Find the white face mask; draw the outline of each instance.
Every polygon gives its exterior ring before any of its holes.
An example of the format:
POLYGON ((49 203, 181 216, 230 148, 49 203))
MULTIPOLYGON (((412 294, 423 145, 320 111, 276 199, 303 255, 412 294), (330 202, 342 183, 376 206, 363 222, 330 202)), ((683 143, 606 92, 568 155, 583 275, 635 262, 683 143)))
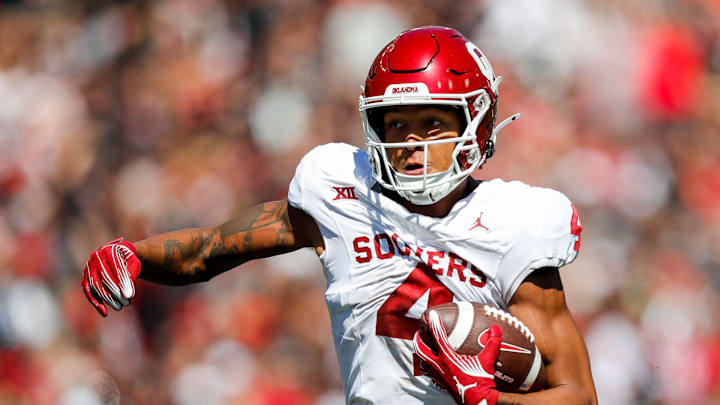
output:
MULTIPOLYGON (((385 188, 395 191, 401 196, 416 205, 430 205, 445 197, 476 169, 481 166, 492 153, 497 134, 505 125, 519 118, 520 114, 515 114, 502 122, 493 130, 483 153, 481 153, 476 134, 479 125, 491 107, 491 101, 487 92, 482 89, 463 94, 431 94, 423 83, 409 83, 409 84, 389 86, 385 95, 370 97, 360 96, 359 103, 369 156, 373 170, 373 177, 385 188), (368 110, 381 107, 403 105, 454 106, 462 108, 465 119, 465 129, 461 135, 455 138, 403 143, 384 143, 369 123, 368 110), (399 172, 388 162, 387 148, 423 147, 425 159, 423 175, 407 175, 399 172), (452 164, 446 171, 438 173, 427 173, 428 145, 456 142, 452 155, 452 164), (413 88, 413 94, 394 94, 391 88, 413 88), (469 100, 473 100, 473 109, 478 113, 471 119, 469 100)), ((497 95, 497 88, 502 78, 497 76, 492 83, 492 89, 497 95)))
POLYGON ((396 191, 401 196, 416 205, 427 205, 435 203, 446 196, 477 168, 481 162, 479 149, 476 138, 467 130, 459 137, 438 140, 398 143, 391 143, 367 141, 374 178, 385 188, 396 191), (391 165, 387 156, 388 149, 417 147, 422 147, 424 156, 423 173, 419 175, 409 175, 399 172, 391 165), (453 153, 451 166, 445 171, 434 173, 427 173, 427 160, 429 146, 444 143, 456 143, 453 153), (467 162, 465 169, 460 165, 458 157, 462 152, 467 162))

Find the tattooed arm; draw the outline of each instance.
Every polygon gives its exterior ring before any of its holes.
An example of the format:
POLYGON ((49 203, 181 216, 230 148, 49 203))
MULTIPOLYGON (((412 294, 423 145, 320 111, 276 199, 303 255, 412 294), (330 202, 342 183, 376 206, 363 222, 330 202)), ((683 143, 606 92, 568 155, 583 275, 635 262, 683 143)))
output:
POLYGON ((286 253, 304 247, 315 247, 319 252, 323 248, 321 235, 315 221, 305 213, 289 205, 286 200, 263 203, 250 209, 246 213, 215 228, 189 229, 162 234, 136 243, 137 254, 142 264, 140 278, 157 283, 169 285, 183 285, 208 280, 217 275, 250 260, 286 253))

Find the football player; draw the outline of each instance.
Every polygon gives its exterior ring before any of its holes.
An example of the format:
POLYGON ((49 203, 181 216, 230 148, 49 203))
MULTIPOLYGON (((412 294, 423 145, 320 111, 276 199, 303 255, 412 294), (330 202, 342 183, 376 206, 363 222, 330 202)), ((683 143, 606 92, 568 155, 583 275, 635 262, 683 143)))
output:
POLYGON ((317 251, 327 279, 326 301, 331 320, 334 342, 348 403, 428 404, 433 403, 502 404, 593 404, 597 402, 585 344, 566 305, 558 268, 573 261, 579 249, 581 224, 571 201, 557 191, 496 179, 478 182, 469 176, 493 155, 497 132, 517 115, 495 125, 500 80, 482 52, 459 32, 445 27, 423 27, 402 33, 382 50, 372 64, 358 103, 366 137, 367 151, 345 144, 318 145, 300 161, 285 200, 262 203, 239 217, 214 228, 179 230, 132 243, 122 239, 107 243, 91 254, 82 283, 86 296, 101 315, 107 316, 106 304, 118 311, 131 302, 136 278, 168 285, 181 285, 208 280, 247 261, 311 247, 317 251), (486 349, 477 356, 458 356, 448 344, 446 333, 431 317, 429 322, 435 344, 441 348, 435 353, 416 335, 420 316, 426 308, 453 301, 473 301, 501 307, 523 321, 533 331, 547 371, 547 389, 527 394, 500 393, 494 388, 493 373, 501 338, 499 329, 493 328, 486 349), (421 372, 421 361, 437 377, 437 385, 421 372))

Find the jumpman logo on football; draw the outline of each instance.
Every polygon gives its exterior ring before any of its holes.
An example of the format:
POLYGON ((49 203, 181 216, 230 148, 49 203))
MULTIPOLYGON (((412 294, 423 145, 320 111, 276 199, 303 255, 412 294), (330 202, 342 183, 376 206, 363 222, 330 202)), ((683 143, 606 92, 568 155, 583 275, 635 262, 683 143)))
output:
POLYGON ((485 232, 490 232, 490 229, 486 227, 486 226, 482 224, 482 218, 483 212, 481 212, 479 217, 477 218, 475 222, 469 229, 470 230, 472 230, 476 228, 481 228, 485 230, 485 232))

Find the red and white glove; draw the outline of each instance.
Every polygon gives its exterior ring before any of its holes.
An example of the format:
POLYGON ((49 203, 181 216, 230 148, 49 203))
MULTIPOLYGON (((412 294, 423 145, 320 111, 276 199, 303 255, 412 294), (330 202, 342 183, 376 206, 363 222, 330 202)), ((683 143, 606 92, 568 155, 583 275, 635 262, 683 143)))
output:
POLYGON ((124 306, 129 305, 131 299, 135 294, 134 283, 139 276, 141 265, 140 261, 136 254, 136 249, 132 243, 120 238, 102 245, 98 250, 91 253, 85 269, 82 284, 86 296, 90 302, 102 316, 107 316, 108 312, 104 304, 106 303, 114 309, 119 311, 124 306))
POLYGON ((416 353, 437 373, 432 373, 434 378, 441 380, 436 382, 447 390, 458 404, 479 405, 495 405, 500 394, 495 388, 494 375, 495 365, 499 352, 502 339, 501 329, 496 325, 492 325, 489 331, 490 337, 485 347, 479 354, 472 356, 458 354, 451 346, 448 340, 446 331, 436 311, 430 310, 428 316, 428 328, 431 332, 438 348, 438 354, 434 353, 420 337, 420 331, 416 332, 413 340, 416 353))

